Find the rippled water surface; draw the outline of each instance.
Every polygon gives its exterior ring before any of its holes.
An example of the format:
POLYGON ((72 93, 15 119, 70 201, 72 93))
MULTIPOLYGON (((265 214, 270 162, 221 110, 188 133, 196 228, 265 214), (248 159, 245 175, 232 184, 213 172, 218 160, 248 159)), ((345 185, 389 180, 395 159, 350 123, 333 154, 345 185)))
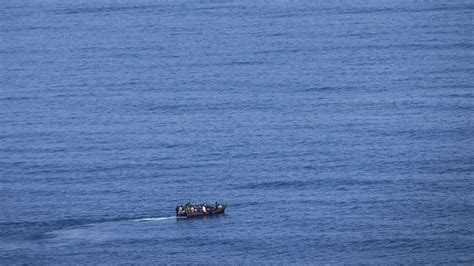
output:
POLYGON ((352 1, 348 2, 332 1, 99 1, 2 1, 0 11, 0 264, 169 263, 284 263, 474 263, 474 146, 473 142, 474 66, 473 13, 472 1, 352 1), (189 202, 213 202, 217 200, 230 204, 225 215, 200 219, 173 219, 175 204, 189 202))

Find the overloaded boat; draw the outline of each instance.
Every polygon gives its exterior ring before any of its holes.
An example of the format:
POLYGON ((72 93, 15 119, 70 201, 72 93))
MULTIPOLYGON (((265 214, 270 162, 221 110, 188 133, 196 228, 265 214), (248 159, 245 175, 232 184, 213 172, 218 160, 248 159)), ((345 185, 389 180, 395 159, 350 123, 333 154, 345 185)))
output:
POLYGON ((178 205, 176 208, 176 216, 179 217, 185 217, 189 218, 193 217, 206 216, 215 215, 224 213, 226 206, 226 204, 220 204, 216 202, 217 203, 213 205, 207 204, 197 204, 195 205, 188 203, 184 205, 178 205))

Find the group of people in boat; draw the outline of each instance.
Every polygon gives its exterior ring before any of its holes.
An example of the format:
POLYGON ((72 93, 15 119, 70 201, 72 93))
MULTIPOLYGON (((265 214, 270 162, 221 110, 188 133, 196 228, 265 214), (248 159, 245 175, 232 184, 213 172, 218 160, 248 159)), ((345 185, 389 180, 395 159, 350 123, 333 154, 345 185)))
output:
POLYGON ((198 215, 202 215, 211 214, 216 211, 220 210, 225 206, 222 204, 218 204, 220 203, 216 202, 215 205, 203 204, 198 204, 194 205, 190 203, 188 203, 184 205, 177 205, 176 208, 176 215, 179 216, 198 215))

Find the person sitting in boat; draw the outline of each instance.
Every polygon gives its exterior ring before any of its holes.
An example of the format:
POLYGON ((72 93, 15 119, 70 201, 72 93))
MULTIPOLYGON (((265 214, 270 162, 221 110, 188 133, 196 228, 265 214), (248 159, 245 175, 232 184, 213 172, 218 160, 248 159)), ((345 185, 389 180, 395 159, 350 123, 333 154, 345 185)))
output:
POLYGON ((177 213, 179 216, 182 216, 186 213, 183 207, 181 206, 180 206, 177 213))

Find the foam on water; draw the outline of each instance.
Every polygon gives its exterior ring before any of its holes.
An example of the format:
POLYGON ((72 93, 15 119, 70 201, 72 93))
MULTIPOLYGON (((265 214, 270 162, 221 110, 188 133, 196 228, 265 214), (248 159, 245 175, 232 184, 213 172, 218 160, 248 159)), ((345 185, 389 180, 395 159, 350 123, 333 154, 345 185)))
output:
POLYGON ((181 217, 172 216, 168 217, 157 217, 143 218, 132 220, 135 221, 159 221, 175 219, 186 219, 186 217, 181 217))

